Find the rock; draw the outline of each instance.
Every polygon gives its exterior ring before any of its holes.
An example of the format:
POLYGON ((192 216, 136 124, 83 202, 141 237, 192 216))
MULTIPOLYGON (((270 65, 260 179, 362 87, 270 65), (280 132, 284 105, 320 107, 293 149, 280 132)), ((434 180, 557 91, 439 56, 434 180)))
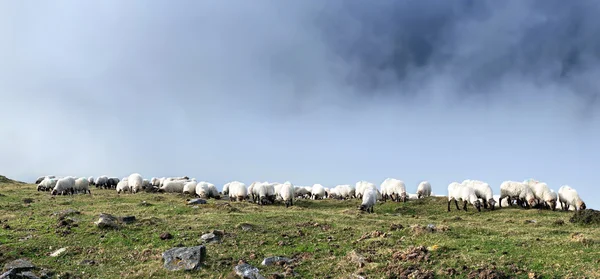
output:
POLYGON ((268 266, 275 264, 279 265, 288 264, 292 262, 294 260, 284 257, 277 256, 273 257, 270 257, 266 258, 262 261, 261 265, 268 266))
POLYGON ((50 254, 51 257, 56 257, 60 255, 64 252, 66 251, 66 247, 62 247, 64 248, 61 248, 57 250, 50 254))
POLYGON ((60 212, 56 212, 52 215, 57 215, 58 219, 61 220, 69 216, 76 215, 80 214, 80 212, 76 210, 72 209, 66 209, 68 210, 58 211, 60 212))
POLYGON ((187 205, 192 205, 203 204, 207 204, 207 201, 206 200, 197 198, 198 199, 193 199, 187 202, 187 205))
POLYGON ((163 233, 159 236, 161 240, 163 240, 172 239, 173 237, 170 233, 166 232, 164 233, 163 233))
POLYGON ((136 217, 134 216, 123 216, 118 218, 120 222, 127 224, 128 224, 132 223, 136 221, 136 217))
POLYGON ((101 215, 100 213, 99 219, 94 223, 99 227, 97 228, 106 229, 118 229, 119 227, 118 223, 117 222, 117 218, 109 214, 102 213, 101 215))
POLYGON ((32 270, 36 268, 36 266, 34 265, 29 261, 25 259, 18 259, 9 263, 5 264, 4 269, 9 270, 13 269, 15 272, 19 272, 32 270))
POLYGON ((28 272, 24 272, 20 274, 21 278, 30 279, 39 279, 41 278, 37 276, 32 272, 26 271, 28 272))
POLYGON ((164 261, 164 268, 171 271, 182 270, 195 270, 199 269, 206 256, 206 248, 201 245, 201 246, 173 248, 166 251, 162 254, 164 261))
POLYGON ((207 243, 217 243, 221 242, 221 240, 224 234, 223 231, 217 230, 213 230, 212 232, 205 234, 201 236, 201 240, 207 243))
POLYGON ((237 265, 234 269, 235 273, 243 279, 264 279, 266 278, 259 274, 259 270, 257 268, 250 265, 246 263, 244 263, 237 265))
POLYGON ((16 271, 13 269, 11 269, 6 272, 0 275, 0 279, 6 279, 19 278, 16 271))
POLYGON ((49 279, 54 277, 55 273, 55 272, 49 270, 43 269, 42 270, 40 274, 41 279, 45 279, 45 278, 49 279))

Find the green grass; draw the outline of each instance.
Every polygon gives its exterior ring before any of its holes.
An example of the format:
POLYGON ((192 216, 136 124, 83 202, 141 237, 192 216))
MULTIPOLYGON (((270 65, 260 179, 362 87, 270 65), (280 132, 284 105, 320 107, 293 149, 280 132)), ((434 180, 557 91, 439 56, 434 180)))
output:
POLYGON ((437 277, 448 277, 447 268, 455 268, 458 278, 466 278, 469 272, 478 268, 496 268, 513 277, 526 278, 530 272, 548 278, 600 278, 600 227, 574 225, 568 221, 572 213, 521 209, 515 208, 478 212, 470 208, 468 212, 454 210, 447 213, 445 198, 436 198, 400 203, 377 203, 374 214, 360 213, 357 209, 360 201, 300 200, 287 210, 283 205, 259 206, 252 204, 210 200, 208 204, 194 208, 185 205, 186 196, 171 194, 153 194, 117 195, 115 191, 92 189, 92 195, 52 196, 45 192, 37 192, 32 184, 0 183, 0 227, 9 225, 10 229, 0 228, 0 263, 20 258, 29 258, 37 266, 86 278, 228 278, 237 262, 242 259, 259 268, 264 276, 285 271, 281 266, 264 267, 259 265, 264 257, 279 255, 297 259, 293 269, 298 278, 348 278, 357 273, 369 278, 388 278, 410 266, 417 266, 424 271, 431 271, 437 277), (207 244, 207 258, 201 270, 192 272, 169 272, 163 268, 162 252, 177 245, 198 246, 200 236, 213 229, 224 230, 226 234, 221 244, 207 244), (136 216, 137 222, 112 231, 100 230, 93 223, 100 213, 136 216), (438 249, 429 251, 429 259, 420 262, 402 261, 393 258, 394 253, 419 245, 427 247, 438 245, 438 249), (57 227, 58 219, 53 213, 70 208, 80 211, 80 215, 73 216, 77 225, 69 230, 57 227), (449 226, 449 231, 430 233, 416 233, 409 226, 418 225, 449 226), (368 259, 363 267, 349 260, 352 250, 368 259), (55 259, 48 254, 62 247, 68 247, 65 253, 55 259), (378 230, 387 235, 358 240, 378 230), (243 222, 255 225, 252 231, 243 231, 240 226, 243 222), (169 231, 175 238, 163 241, 158 236, 169 231), (82 260, 94 260, 96 265, 81 265, 82 260), (404 229, 392 230, 391 224, 402 224, 404 229), (24 198, 32 198, 34 203, 24 204, 24 198), (564 225, 555 224, 556 219, 565 221, 564 225), (149 206, 139 205, 146 200, 149 206), (534 219, 536 223, 524 223, 534 219))

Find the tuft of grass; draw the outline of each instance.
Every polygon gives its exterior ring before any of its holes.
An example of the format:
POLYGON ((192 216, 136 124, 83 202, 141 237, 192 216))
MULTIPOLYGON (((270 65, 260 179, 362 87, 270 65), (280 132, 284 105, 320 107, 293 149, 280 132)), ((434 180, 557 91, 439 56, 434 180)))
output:
POLYGON ((92 189, 92 195, 51 196, 46 192, 37 192, 34 184, 0 183, 0 249, 0 263, 25 257, 40 267, 82 278, 193 278, 227 278, 241 259, 256 267, 265 276, 285 273, 287 268, 277 265, 267 267, 259 265, 265 257, 282 256, 295 260, 289 267, 300 278, 347 278, 359 275, 369 278, 383 278, 432 274, 437 277, 467 277, 471 274, 494 273, 520 278, 532 273, 547 278, 584 277, 597 278, 600 255, 600 228, 556 220, 568 220, 573 213, 508 208, 492 211, 447 211, 447 201, 443 198, 432 197, 416 201, 377 203, 374 215, 358 211, 359 200, 340 201, 334 200, 299 200, 287 210, 282 204, 260 206, 246 202, 233 202, 226 200, 209 200, 208 204, 193 207, 185 204, 187 197, 180 194, 118 194, 114 191, 92 189), (175 246, 195 246, 202 242, 200 236, 214 230, 223 230, 222 243, 207 243, 207 258, 201 270, 190 272, 170 272, 164 269, 161 253, 175 246), (133 215, 138 220, 131 224, 123 224, 119 230, 100 230, 93 224, 101 213, 123 216, 133 215), (63 247, 67 250, 58 257, 50 257, 51 253, 63 247), (170 233, 174 238, 161 240, 162 233, 170 233), (71 208, 80 214, 59 214, 71 208))

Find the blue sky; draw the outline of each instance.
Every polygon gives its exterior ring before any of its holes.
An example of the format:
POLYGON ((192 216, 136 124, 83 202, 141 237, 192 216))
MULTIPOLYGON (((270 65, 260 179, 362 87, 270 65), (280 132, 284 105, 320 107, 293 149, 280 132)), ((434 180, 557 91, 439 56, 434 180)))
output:
POLYGON ((248 183, 257 180, 290 181, 297 185, 323 184, 327 187, 364 180, 380 183, 389 176, 406 181, 410 193, 422 179, 431 181, 434 193, 445 194, 449 182, 476 179, 487 181, 498 192, 501 181, 534 178, 548 183, 555 190, 566 183, 577 189, 590 208, 600 207, 596 184, 600 154, 599 84, 600 70, 600 2, 594 1, 397 1, 151 1, 56 2, 8 1, 0 2, 0 103, 0 168, 2 175, 29 181, 43 174, 87 176, 110 175, 121 177, 137 171, 145 177, 186 175, 220 184, 236 179, 248 183))

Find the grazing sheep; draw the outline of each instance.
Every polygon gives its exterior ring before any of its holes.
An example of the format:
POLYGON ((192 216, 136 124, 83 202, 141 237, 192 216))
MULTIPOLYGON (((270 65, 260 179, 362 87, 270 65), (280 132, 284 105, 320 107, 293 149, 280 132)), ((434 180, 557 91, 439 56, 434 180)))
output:
POLYGON ((373 213, 374 211, 374 205, 376 204, 377 198, 377 191, 376 187, 370 187, 366 186, 362 193, 360 193, 362 196, 362 202, 359 208, 361 211, 365 211, 369 213, 373 213))
POLYGON ((461 184, 465 186, 473 188, 477 197, 482 199, 484 208, 488 209, 488 203, 491 210, 494 210, 496 201, 493 197, 493 191, 489 184, 481 181, 475 180, 464 180, 461 184))
POLYGON ((116 177, 109 177, 106 184, 106 188, 111 189, 116 189, 116 187, 120 179, 116 177))
POLYGON ((138 173, 132 173, 128 178, 128 184, 131 192, 135 194, 143 189, 143 180, 142 176, 138 173))
POLYGON ((320 184, 314 184, 311 189, 311 198, 315 200, 319 200, 327 197, 327 195, 325 191, 325 188, 320 184))
POLYGON ((96 188, 106 188, 107 183, 108 181, 108 177, 104 175, 100 176, 99 176, 96 181, 96 188))
POLYGON ((74 188, 74 192, 77 193, 87 193, 91 194, 91 192, 89 189, 89 182, 87 178, 83 177, 82 177, 75 180, 74 188))
POLYGON ((294 188, 295 193, 295 197, 299 198, 303 198, 311 195, 310 191, 304 187, 299 186, 294 188))
MULTIPOLYGON (((401 202, 406 202, 407 198, 406 188, 404 182, 400 180, 391 178, 387 178, 382 182, 381 187, 381 193, 383 200, 387 200, 388 196, 393 201, 398 202, 403 201, 401 202)), ((363 185, 363 187, 371 187, 372 183, 370 183, 371 185, 367 184, 366 186, 363 185)), ((358 189, 358 183, 357 186, 358 189)))
POLYGON ((152 187, 150 181, 147 179, 143 179, 142 184, 142 188, 146 190, 150 189, 152 187))
POLYGON ((230 200, 243 201, 248 198, 248 190, 245 185, 244 183, 237 181, 233 181, 228 183, 229 195, 230 200))
POLYGON ((554 211, 556 208, 557 201, 557 197, 553 194, 551 190, 546 183, 543 183, 539 182, 541 183, 536 183, 533 185, 531 187, 536 198, 538 206, 542 205, 543 203, 547 209, 551 209, 554 211))
POLYGON ((513 200, 516 200, 519 206, 524 206, 531 207, 536 205, 536 199, 534 194, 530 187, 524 183, 515 181, 504 181, 500 187, 500 192, 499 205, 501 208, 502 200, 508 198, 509 201, 508 204, 511 205, 513 200))
POLYGON ((221 198, 218 190, 215 185, 211 183, 206 183, 208 184, 208 188, 210 197, 215 199, 219 199, 221 198))
POLYGON ((160 192, 171 193, 183 193, 184 187, 186 181, 182 180, 168 180, 163 183, 163 186, 160 187, 158 191, 160 192))
POLYGON ((431 184, 427 181, 421 181, 417 188, 417 198, 419 199, 423 197, 429 197, 431 194, 431 184))
POLYGON ((225 184, 223 187, 222 193, 224 196, 228 196, 229 194, 229 184, 225 184))
MULTIPOLYGON (((335 187, 335 191, 334 196, 336 199, 349 199, 351 196, 351 191, 352 189, 350 185, 338 185, 335 187)), ((357 194, 358 194, 358 192, 354 192, 357 194)))
POLYGON ((75 179, 72 177, 66 177, 58 180, 54 188, 51 193, 53 195, 62 195, 73 194, 75 183, 75 179))
POLYGON ((194 181, 189 181, 191 182, 187 182, 184 184, 183 193, 184 194, 196 194, 197 187, 198 183, 194 181))
POLYGON ((460 184, 456 182, 454 182, 448 185, 448 199, 447 210, 450 211, 450 203, 454 199, 457 210, 460 210, 458 206, 458 200, 460 199, 463 204, 463 210, 467 211, 467 207, 468 203, 472 204, 478 211, 481 211, 481 206, 480 202, 475 193, 474 189, 465 185, 460 184))
POLYGON ((575 189, 567 185, 559 187, 558 196, 559 201, 561 204, 561 208, 564 210, 569 210, 572 205, 576 211, 577 211, 586 209, 586 205, 580 197, 575 189))
POLYGON ((210 194, 210 191, 207 182, 198 182, 200 183, 196 183, 195 190, 195 194, 199 197, 204 199, 208 199, 210 194))
POLYGON ((117 194, 120 194, 121 192, 125 193, 126 192, 131 192, 131 188, 129 186, 128 181, 128 177, 124 177, 123 179, 119 181, 116 187, 117 194))
POLYGON ((37 189, 37 191, 51 191, 55 187, 58 180, 59 179, 53 178, 49 178, 47 177, 39 183, 37 189))
POLYGON ((88 177, 88 182, 89 186, 94 186, 95 184, 94 178, 95 177, 92 176, 88 177))
POLYGON ((289 182, 286 182, 282 184, 281 183, 280 194, 285 204, 286 208, 289 206, 293 206, 294 196, 295 196, 295 192, 293 184, 289 182))

